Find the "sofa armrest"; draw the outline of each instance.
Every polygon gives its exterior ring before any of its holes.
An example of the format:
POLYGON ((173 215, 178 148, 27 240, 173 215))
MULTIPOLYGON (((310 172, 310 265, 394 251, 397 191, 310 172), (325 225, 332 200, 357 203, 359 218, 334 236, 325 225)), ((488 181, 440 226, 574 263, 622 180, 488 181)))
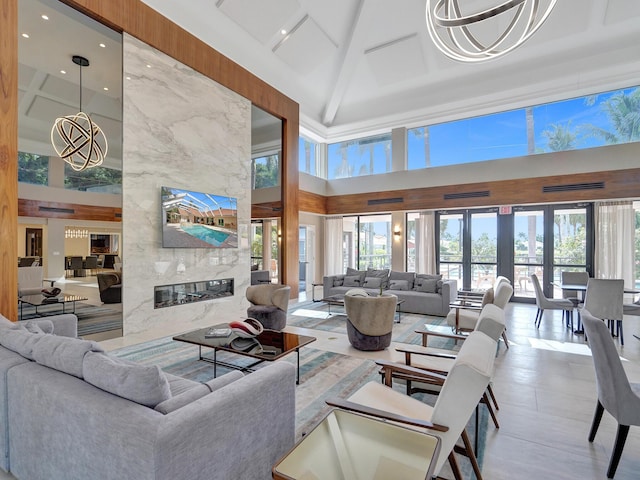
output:
POLYGON ((444 280, 442 286, 442 291, 444 311, 448 311, 450 303, 456 300, 457 296, 457 280, 444 280))
MULTIPOLYGON (((60 315, 48 316, 41 320, 46 321, 51 321, 54 326, 53 332, 55 335, 68 337, 77 338, 78 317, 74 314, 62 314, 60 315)), ((32 321, 38 322, 38 319, 33 319, 32 321)))
POLYGON ((333 286, 334 286, 334 282, 337 276, 336 275, 333 275, 329 276, 324 276, 323 279, 323 297, 321 298, 326 298, 330 296, 331 295, 330 291, 333 286))

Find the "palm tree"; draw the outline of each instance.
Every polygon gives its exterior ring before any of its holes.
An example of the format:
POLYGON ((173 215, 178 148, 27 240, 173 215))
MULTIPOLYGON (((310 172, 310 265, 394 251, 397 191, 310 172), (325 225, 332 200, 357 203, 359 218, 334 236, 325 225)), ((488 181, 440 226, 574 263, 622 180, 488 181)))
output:
POLYGON ((640 141, 640 89, 637 88, 627 94, 623 91, 616 93, 602 103, 601 106, 609 118, 614 131, 608 131, 600 127, 588 124, 581 127, 586 136, 590 136, 600 138, 604 140, 606 144, 613 144, 640 141))
POLYGON ((547 138, 547 146, 550 151, 558 151, 571 150, 575 148, 577 137, 575 133, 571 132, 570 126, 571 122, 569 121, 566 126, 555 124, 550 125, 550 128, 542 132, 542 135, 547 138))
POLYGON ((424 166, 428 168, 431 166, 430 155, 429 129, 430 127, 426 126, 424 127, 411 129, 410 132, 414 134, 418 139, 422 139, 424 148, 425 164, 424 166))

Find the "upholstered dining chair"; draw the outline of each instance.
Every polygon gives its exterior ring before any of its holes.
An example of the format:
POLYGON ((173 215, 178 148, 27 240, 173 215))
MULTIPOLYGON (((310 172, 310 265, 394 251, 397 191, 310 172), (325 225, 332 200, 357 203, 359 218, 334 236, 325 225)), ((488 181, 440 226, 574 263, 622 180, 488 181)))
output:
MULTIPOLYGON (((475 329, 481 310, 484 305, 472 305, 455 305, 448 313, 446 318, 447 324, 451 326, 456 334, 463 332, 469 332, 475 329)), ((493 296, 487 303, 491 303, 504 310, 509 302, 513 293, 513 285, 506 279, 496 282, 494 289, 493 296)), ((507 348, 509 348, 508 337, 507 339, 506 328, 501 334, 507 348)))
POLYGON ((417 429, 426 429, 441 440, 441 447, 434 471, 434 475, 439 475, 447 459, 456 479, 461 480, 462 475, 455 453, 459 451, 469 459, 477 479, 482 480, 482 475, 466 430, 466 426, 489 382, 492 374, 497 343, 482 332, 472 332, 464 342, 448 375, 444 376, 393 362, 376 362, 385 369, 385 385, 374 381, 367 383, 346 400, 340 399, 326 400, 329 405, 389 420, 405 423, 417 429), (441 382, 441 391, 433 407, 393 389, 392 380, 394 371, 423 377, 425 381, 441 382), (456 441, 461 437, 464 445, 460 451, 456 446, 456 441))
POLYGON ((625 372, 617 350, 608 329, 602 320, 595 317, 587 310, 582 309, 582 320, 591 350, 595 369, 597 392, 597 403, 588 439, 590 443, 594 441, 604 410, 610 413, 616 420, 618 424, 616 439, 607 472, 607 478, 613 478, 620 460, 630 426, 635 425, 640 425, 640 384, 630 384, 625 372))
POLYGON ((571 300, 567 299, 554 299, 546 297, 544 294, 538 278, 536 274, 532 274, 531 279, 534 289, 536 299, 537 311, 534 323, 537 329, 539 327, 545 310, 562 310, 563 319, 567 319, 567 324, 573 331, 573 317, 572 313, 575 306, 571 300))
POLYGON ((274 330, 282 330, 286 325, 287 313, 290 296, 290 286, 279 284, 260 284, 247 287, 246 294, 246 298, 252 304, 247 310, 248 317, 254 318, 263 324, 264 328, 274 330))
MULTIPOLYGON (((586 287, 589 279, 589 274, 585 271, 578 272, 566 271, 561 271, 561 283, 568 285, 580 285, 586 287)), ((563 289, 562 294, 563 298, 567 299, 573 302, 576 307, 581 301, 581 297, 576 290, 571 290, 563 289)))
POLYGON ((345 293, 344 301, 347 318, 347 332, 349 341, 354 348, 365 351, 376 351, 385 349, 390 345, 397 304, 397 296, 390 294, 385 294, 381 296, 370 296, 362 289, 351 289, 345 293))
POLYGON ((624 345, 623 327, 622 323, 623 315, 624 280, 620 279, 598 279, 590 278, 588 282, 584 301, 583 310, 587 310, 593 316, 609 322, 613 335, 615 325, 621 345, 624 345))

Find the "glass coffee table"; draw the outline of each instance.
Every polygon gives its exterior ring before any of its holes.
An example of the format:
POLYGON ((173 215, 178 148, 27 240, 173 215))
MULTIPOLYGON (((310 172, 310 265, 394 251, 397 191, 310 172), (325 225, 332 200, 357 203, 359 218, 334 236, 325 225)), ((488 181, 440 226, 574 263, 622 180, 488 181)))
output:
POLYGON ((265 330, 254 339, 258 342, 253 343, 232 333, 228 336, 207 338, 205 337, 211 330, 228 328, 228 323, 223 323, 174 336, 173 340, 194 344, 199 347, 199 360, 214 364, 214 378, 217 373, 217 365, 252 373, 254 366, 266 361, 275 361, 295 351, 297 358, 297 366, 296 383, 299 384, 300 374, 300 359, 299 352, 300 348, 315 341, 314 337, 273 330, 265 330), (218 350, 256 359, 256 361, 246 366, 242 366, 218 360, 217 355, 218 350), (202 355, 202 347, 213 349, 213 357, 202 355))
POLYGON ((46 297, 40 294, 34 295, 26 295, 19 298, 20 309, 19 312, 19 319, 23 320, 23 306, 26 305, 35 307, 35 315, 39 316, 38 308, 41 307, 55 305, 62 305, 62 313, 75 313, 76 302, 89 300, 88 298, 83 296, 62 294, 55 297, 46 297), (67 305, 71 304, 71 312, 67 311, 67 305))

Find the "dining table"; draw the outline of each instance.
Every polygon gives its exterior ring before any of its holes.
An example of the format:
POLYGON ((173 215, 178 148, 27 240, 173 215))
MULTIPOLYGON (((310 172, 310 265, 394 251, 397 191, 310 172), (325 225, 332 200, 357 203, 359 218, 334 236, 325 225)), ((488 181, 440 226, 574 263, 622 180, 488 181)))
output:
MULTIPOLYGON (((587 289, 587 284, 577 284, 558 282, 550 282, 553 286, 564 290, 577 292, 580 300, 584 300, 583 297, 587 289)), ((624 287, 624 294, 636 295, 640 294, 640 290, 635 288, 630 288, 624 287)), ((580 316, 578 313, 578 324, 577 329, 573 332, 576 334, 584 334, 584 330, 582 329, 581 324, 580 316)), ((639 340, 640 340, 640 337, 634 334, 633 336, 639 340)))

